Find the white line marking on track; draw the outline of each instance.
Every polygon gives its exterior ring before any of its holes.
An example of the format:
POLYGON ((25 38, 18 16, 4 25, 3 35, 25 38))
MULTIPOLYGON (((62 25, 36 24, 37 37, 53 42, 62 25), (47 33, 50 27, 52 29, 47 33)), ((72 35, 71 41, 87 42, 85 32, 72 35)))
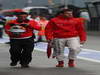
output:
MULTIPOLYGON (((100 63, 100 61, 98 60, 87 58, 78 56, 77 58, 84 60, 90 61, 93 62, 100 63)), ((35 48, 35 50, 46 52, 45 50, 39 48, 35 48)), ((90 50, 86 49, 84 50, 92 51, 94 50, 90 50)), ((65 56, 68 56, 68 54, 65 54, 65 56)), ((99 52, 100 52, 100 51, 99 50, 99 52)))

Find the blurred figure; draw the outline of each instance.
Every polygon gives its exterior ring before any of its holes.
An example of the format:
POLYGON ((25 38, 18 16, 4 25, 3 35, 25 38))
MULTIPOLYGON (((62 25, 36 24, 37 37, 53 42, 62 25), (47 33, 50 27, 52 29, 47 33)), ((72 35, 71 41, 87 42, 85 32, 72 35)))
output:
POLYGON ((21 12, 17 13, 17 19, 9 21, 5 26, 5 31, 8 35, 10 39, 10 51, 9 49, 10 54, 11 58, 10 56, 11 61, 10 66, 16 66, 19 61, 21 65, 21 67, 25 68, 29 67, 29 63, 31 62, 32 58, 32 54, 34 47, 34 35, 33 31, 34 29, 39 30, 41 30, 41 28, 37 23, 36 21, 27 19, 28 15, 26 12, 21 12))
POLYGON ((42 28, 42 30, 38 32, 38 36, 37 41, 39 42, 46 41, 45 34, 45 28, 48 22, 48 21, 44 15, 42 15, 41 14, 40 19, 38 22, 39 24, 42 28))
POLYGON ((4 26, 6 22, 6 21, 5 17, 0 15, 0 38, 3 38, 3 32, 4 26))
POLYGON ((8 15, 5 16, 6 22, 10 22, 9 21, 17 19, 16 15, 12 14, 8 15))
POLYGON ((85 28, 88 29, 88 26, 90 22, 90 18, 89 14, 87 10, 83 9, 82 11, 81 9, 80 17, 85 19, 85 28))
POLYGON ((75 61, 77 56, 81 50, 80 44, 84 44, 86 40, 86 33, 84 27, 84 22, 82 18, 77 18, 73 17, 73 11, 69 9, 64 9, 60 11, 56 16, 57 17, 52 18, 47 25, 45 29, 46 38, 47 38, 49 46, 50 46, 51 43, 51 45, 54 49, 53 54, 53 59, 55 56, 58 62, 59 63, 55 66, 58 67, 64 67, 64 49, 66 45, 69 49, 68 60, 69 58, 68 62, 68 66, 71 67, 75 67, 75 61))
MULTIPOLYGON (((34 14, 32 14, 27 18, 33 20, 35 20, 39 25, 38 21, 40 20, 40 17, 34 14)), ((40 31, 34 30, 35 38, 34 40, 36 44, 38 41, 37 42, 38 39, 38 32, 40 31)))

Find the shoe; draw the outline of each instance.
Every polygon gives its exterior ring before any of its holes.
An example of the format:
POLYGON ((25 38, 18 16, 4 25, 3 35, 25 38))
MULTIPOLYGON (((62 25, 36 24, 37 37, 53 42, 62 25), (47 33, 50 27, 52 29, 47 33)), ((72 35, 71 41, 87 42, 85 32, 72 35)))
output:
POLYGON ((68 66, 71 67, 75 67, 75 61, 73 59, 69 59, 68 66))
POLYGON ((25 64, 21 65, 21 68, 29 68, 29 65, 28 64, 25 64))
POLYGON ((64 67, 64 65, 63 64, 60 64, 56 65, 56 67, 64 67))
POLYGON ((17 62, 12 62, 11 61, 10 66, 16 66, 17 64, 17 62))
POLYGON ((62 61, 58 61, 58 65, 57 63, 56 67, 64 67, 64 62, 62 61))

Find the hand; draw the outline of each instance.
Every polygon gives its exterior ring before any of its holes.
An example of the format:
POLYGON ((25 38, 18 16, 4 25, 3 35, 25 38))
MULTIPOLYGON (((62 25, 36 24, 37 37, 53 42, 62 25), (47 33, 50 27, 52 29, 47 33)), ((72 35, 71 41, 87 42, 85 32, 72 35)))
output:
POLYGON ((53 47, 53 40, 49 40, 47 41, 49 45, 49 46, 53 47))
POLYGON ((85 42, 86 41, 81 41, 80 44, 84 44, 85 42))
POLYGON ((48 43, 52 42, 50 41, 52 40, 47 40, 48 43))

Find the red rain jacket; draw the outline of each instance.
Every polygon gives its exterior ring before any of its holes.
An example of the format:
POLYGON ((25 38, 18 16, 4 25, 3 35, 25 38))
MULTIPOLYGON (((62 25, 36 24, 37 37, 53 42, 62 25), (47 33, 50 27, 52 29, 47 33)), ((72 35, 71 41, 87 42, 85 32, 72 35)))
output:
POLYGON ((17 20, 13 20, 9 22, 5 25, 5 31, 8 35, 10 38, 22 38, 29 37, 33 36, 33 31, 34 29, 39 30, 41 30, 41 28, 36 21, 32 20, 29 20, 29 22, 23 22, 26 23, 29 25, 26 27, 25 26, 26 32, 22 33, 21 35, 16 37, 17 36, 14 36, 12 32, 9 31, 12 26, 9 24, 19 24, 20 25, 22 23, 18 23, 17 20))
POLYGON ((75 37, 79 36, 80 37, 80 41, 85 41, 86 39, 86 34, 84 26, 84 19, 80 18, 65 18, 62 16, 58 16, 56 17, 51 19, 47 25, 45 29, 45 33, 47 40, 50 40, 54 38, 66 38, 75 37))

